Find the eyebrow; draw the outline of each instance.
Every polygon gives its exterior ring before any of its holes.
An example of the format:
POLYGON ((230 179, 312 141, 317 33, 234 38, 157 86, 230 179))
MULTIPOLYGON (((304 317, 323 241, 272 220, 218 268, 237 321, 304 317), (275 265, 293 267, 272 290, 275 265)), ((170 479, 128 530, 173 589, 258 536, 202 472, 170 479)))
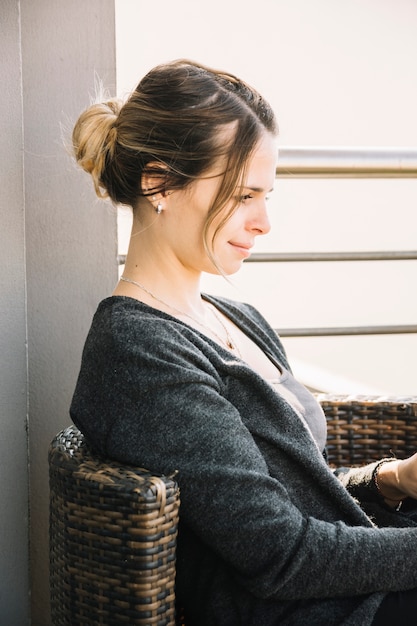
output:
MULTIPOLYGON (((242 188, 245 189, 255 192, 262 192, 266 191, 262 188, 258 187, 253 187, 244 185, 242 188)), ((274 191, 274 187, 273 187, 266 192, 269 193, 270 193, 274 191)))

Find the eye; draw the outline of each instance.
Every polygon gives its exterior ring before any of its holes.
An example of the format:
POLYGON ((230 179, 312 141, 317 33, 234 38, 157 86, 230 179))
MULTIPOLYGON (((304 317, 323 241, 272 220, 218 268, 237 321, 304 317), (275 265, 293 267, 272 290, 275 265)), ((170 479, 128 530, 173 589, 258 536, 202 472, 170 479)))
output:
POLYGON ((247 201, 253 198, 253 195, 251 194, 247 194, 240 196, 239 201, 244 204, 247 201))

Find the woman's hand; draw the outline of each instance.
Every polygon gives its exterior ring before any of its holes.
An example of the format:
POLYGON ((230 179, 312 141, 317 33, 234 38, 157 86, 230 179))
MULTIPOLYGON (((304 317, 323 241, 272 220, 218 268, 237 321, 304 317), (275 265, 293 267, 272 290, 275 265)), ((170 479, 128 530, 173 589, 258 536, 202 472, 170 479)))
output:
POLYGON ((394 460, 381 464, 378 469, 376 479, 379 490, 384 497, 387 504, 393 507, 397 506, 404 498, 409 497, 417 499, 417 453, 407 459, 403 460, 394 460))

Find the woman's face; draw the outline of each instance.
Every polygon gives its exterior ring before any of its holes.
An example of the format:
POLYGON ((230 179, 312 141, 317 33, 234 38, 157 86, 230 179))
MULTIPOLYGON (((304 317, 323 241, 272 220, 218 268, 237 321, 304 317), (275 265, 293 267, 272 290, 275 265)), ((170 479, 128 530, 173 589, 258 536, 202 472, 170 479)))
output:
POLYGON ((255 148, 248 162, 243 188, 238 190, 239 197, 234 197, 214 219, 207 232, 207 242, 210 247, 215 233, 212 251, 216 266, 209 257, 204 246, 203 231, 209 209, 218 191, 222 178, 222 163, 218 164, 202 178, 193 183, 182 191, 175 191, 171 197, 171 220, 178 222, 175 237, 176 253, 183 265, 198 272, 219 273, 219 268, 226 276, 235 273, 241 266, 244 259, 248 258, 257 236, 267 234, 270 228, 266 207, 267 199, 273 188, 275 180, 278 150, 276 137, 265 131, 255 148), (217 228, 237 200, 238 204, 224 225, 216 232, 217 228))

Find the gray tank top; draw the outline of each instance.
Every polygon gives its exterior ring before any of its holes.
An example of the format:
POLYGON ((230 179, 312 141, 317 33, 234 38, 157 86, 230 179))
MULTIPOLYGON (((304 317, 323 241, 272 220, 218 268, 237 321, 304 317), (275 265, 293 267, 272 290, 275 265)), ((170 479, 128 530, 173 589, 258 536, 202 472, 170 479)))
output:
POLYGON ((283 369, 281 376, 275 379, 270 379, 269 382, 273 387, 291 406, 296 412, 309 430, 320 451, 324 450, 326 443, 327 432, 325 415, 320 405, 309 390, 295 379, 289 371, 283 369))

